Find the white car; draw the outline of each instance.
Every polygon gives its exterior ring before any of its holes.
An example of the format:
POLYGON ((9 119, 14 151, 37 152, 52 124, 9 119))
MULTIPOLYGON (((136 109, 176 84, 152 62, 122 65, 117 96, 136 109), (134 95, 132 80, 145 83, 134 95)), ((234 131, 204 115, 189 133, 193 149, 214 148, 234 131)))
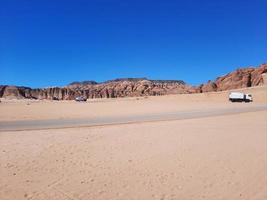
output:
POLYGON ((77 102, 83 101, 87 101, 87 99, 86 98, 82 96, 79 96, 75 98, 75 101, 79 101, 77 102))

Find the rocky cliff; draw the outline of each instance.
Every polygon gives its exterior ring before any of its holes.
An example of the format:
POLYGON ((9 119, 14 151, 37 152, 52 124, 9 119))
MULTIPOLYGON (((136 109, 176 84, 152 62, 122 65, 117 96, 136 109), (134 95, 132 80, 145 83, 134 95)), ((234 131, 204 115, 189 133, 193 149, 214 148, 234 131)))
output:
POLYGON ((234 89, 249 87, 267 84, 265 78, 267 71, 267 64, 263 64, 256 68, 251 67, 245 68, 241 68, 226 75, 219 77, 214 81, 210 81, 206 84, 199 86, 200 93, 201 92, 205 92, 220 91, 234 89))
POLYGON ((97 83, 92 81, 80 82, 74 82, 64 87, 39 88, 35 89, 28 88, 24 87, 12 86, 0 86, 0 97, 9 98, 22 98, 43 99, 66 100, 71 100, 78 96, 84 96, 87 98, 107 98, 128 97, 137 96, 162 95, 169 94, 186 93, 190 93, 194 92, 193 87, 187 85, 182 81, 162 81, 156 80, 138 79, 130 78, 128 79, 118 79, 101 83, 97 83))
POLYGON ((218 78, 214 81, 210 81, 206 84, 195 87, 186 84, 182 81, 172 80, 149 80, 145 78, 139 78, 117 79, 100 83, 93 81, 74 82, 64 87, 39 88, 33 89, 28 87, 10 86, 4 85, 0 86, 0 97, 7 98, 25 98, 38 99, 71 100, 78 96, 84 96, 87 98, 113 98, 122 97, 145 96, 151 96, 171 94, 194 93, 208 92, 217 91, 262 85, 266 83, 267 64, 263 64, 257 68, 252 67, 239 69, 224 76, 218 78))

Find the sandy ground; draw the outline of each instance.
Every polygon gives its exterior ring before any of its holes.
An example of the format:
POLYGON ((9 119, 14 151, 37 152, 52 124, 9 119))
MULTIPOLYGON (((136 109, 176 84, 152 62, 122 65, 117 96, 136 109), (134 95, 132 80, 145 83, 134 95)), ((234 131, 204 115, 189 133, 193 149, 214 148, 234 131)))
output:
POLYGON ((90 128, 84 128, 19 132, 9 132, 1 133, 0 148, 1 159, 0 166, 1 173, 0 190, 0 196, 2 200, 11 199, 71 199, 75 200, 82 199, 167 199, 254 199, 263 200, 267 199, 267 134, 266 111, 218 117, 166 122, 148 123, 132 125, 124 125, 90 128))
MULTIPOLYGON (((78 128, 26 131, 0 132, 0 200, 21 200, 25 199, 42 200, 95 200, 156 199, 160 200, 231 199, 263 200, 267 199, 267 110, 247 113, 185 120, 131 124, 85 128, 78 128)), ((265 87, 250 89, 255 101, 251 104, 233 104, 226 102, 228 92, 190 95, 175 95, 160 97, 118 99, 114 100, 95 100, 84 103, 68 102, 30 101, 3 101, 0 106, 0 121, 33 119, 80 118, 90 116, 113 116, 138 113, 148 113, 179 110, 202 109, 213 107, 231 108, 266 103, 267 92, 265 87)))

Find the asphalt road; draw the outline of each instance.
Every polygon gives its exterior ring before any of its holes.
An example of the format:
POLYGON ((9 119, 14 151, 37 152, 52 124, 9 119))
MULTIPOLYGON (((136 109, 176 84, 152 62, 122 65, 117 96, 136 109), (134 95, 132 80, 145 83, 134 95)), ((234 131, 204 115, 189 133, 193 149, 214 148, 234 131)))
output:
POLYGON ((70 128, 79 127, 83 127, 102 126, 106 125, 127 124, 148 122, 165 121, 200 118, 207 117, 236 114, 250 112, 262 111, 267 110, 267 105, 248 105, 244 104, 242 107, 218 109, 192 110, 176 112, 161 113, 141 115, 118 116, 114 117, 105 117, 81 119, 60 119, 38 120, 10 121, 0 122, 0 132, 7 131, 37 130, 48 129, 70 128))

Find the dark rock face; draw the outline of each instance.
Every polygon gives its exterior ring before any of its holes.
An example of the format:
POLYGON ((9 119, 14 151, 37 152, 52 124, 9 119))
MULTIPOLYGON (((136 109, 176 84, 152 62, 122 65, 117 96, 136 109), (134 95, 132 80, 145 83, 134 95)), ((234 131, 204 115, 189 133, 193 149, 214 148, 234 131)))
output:
POLYGON ((72 100, 79 96, 83 96, 87 98, 112 98, 123 97, 146 96, 153 96, 171 94, 196 93, 218 91, 255 86, 266 84, 267 70, 267 64, 263 64, 257 68, 247 68, 239 69, 224 76, 218 78, 214 81, 210 81, 206 84, 203 84, 197 87, 194 87, 187 85, 182 81, 176 80, 149 80, 145 78, 133 78, 117 79, 101 83, 97 83, 94 81, 74 82, 64 87, 39 88, 33 89, 28 87, 8 86, 4 85, 0 87, 0 97, 9 98, 22 98, 43 99, 72 100))
POLYGON ((0 97, 2 97, 5 89, 7 87, 4 85, 0 85, 0 97))

